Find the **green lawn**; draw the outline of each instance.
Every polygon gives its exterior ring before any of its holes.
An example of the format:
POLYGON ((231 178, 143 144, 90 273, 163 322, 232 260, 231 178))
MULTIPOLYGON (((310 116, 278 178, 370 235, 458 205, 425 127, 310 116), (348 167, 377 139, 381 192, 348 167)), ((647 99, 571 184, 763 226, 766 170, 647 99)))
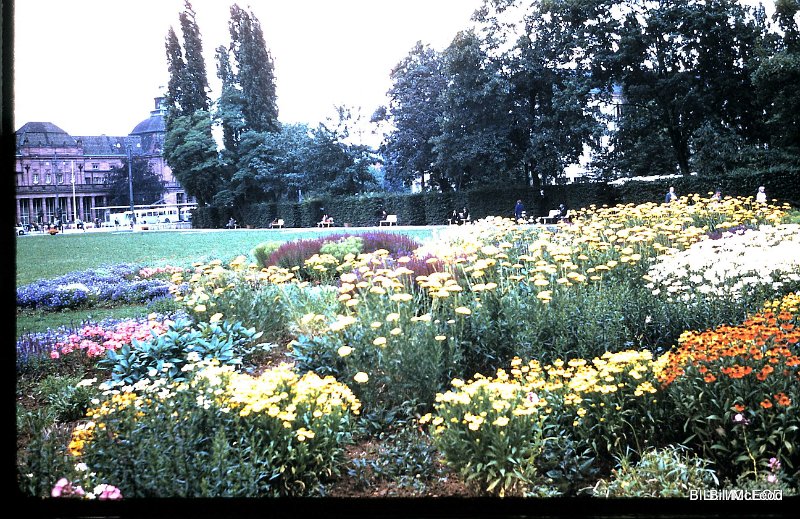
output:
MULTIPOLYGON (((225 262, 243 254, 249 256, 250 251, 258 244, 267 241, 290 241, 346 232, 361 233, 376 229, 359 228, 333 229, 237 230, 211 230, 116 232, 93 232, 60 234, 55 236, 35 234, 16 238, 16 285, 21 286, 40 279, 54 278, 69 273, 106 265, 129 263, 153 266, 190 266, 193 262, 219 259, 225 262)), ((56 312, 18 311, 16 317, 16 338, 27 332, 41 332, 60 326, 74 327, 87 319, 95 321, 108 317, 127 318, 145 313, 146 306, 108 308, 56 312)), ((431 237, 434 228, 430 227, 380 229, 378 230, 407 234, 421 241, 431 237)))
MULTIPOLYGON (((374 229, 361 228, 337 229, 227 230, 146 231, 136 232, 94 232, 59 234, 54 236, 34 234, 16 238, 16 286, 24 285, 40 279, 54 278, 71 272, 84 270, 104 265, 127 263, 155 266, 173 265, 178 266, 187 266, 194 262, 218 259, 226 262, 241 254, 248 255, 257 244, 267 241, 290 241, 303 238, 307 239, 329 234, 366 232, 374 229)), ((433 231, 431 227, 379 229, 407 234, 421 241, 430 237, 433 231)))

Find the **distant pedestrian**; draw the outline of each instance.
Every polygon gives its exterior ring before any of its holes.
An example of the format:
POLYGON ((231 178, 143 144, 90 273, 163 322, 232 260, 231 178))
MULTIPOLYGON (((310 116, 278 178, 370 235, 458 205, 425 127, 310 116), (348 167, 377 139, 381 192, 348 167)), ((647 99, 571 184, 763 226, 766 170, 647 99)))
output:
POLYGON ((675 192, 675 187, 671 186, 665 197, 665 203, 670 203, 677 200, 677 195, 675 192))
POLYGON ((524 206, 521 200, 517 200, 516 204, 514 208, 514 212, 515 220, 520 220, 523 216, 524 210, 524 206))
POLYGON ((717 189, 714 193, 710 200, 713 202, 720 202, 722 198, 721 190, 717 189))
POLYGON ((756 202, 762 204, 766 204, 767 202, 767 196, 765 192, 765 187, 761 185, 758 189, 756 196, 756 202))

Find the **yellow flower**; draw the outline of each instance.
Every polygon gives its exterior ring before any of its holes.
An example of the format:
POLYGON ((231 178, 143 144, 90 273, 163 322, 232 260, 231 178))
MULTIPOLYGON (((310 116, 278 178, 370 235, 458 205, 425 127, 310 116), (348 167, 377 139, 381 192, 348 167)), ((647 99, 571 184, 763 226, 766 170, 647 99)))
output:
POLYGON ((386 338, 382 336, 381 337, 377 337, 377 338, 373 340, 373 344, 377 346, 382 346, 386 344, 386 338))
POLYGON ((496 419, 493 423, 493 424, 499 426, 497 427, 502 427, 506 426, 509 422, 509 421, 508 417, 502 416, 496 419))
POLYGON ((341 346, 337 351, 338 355, 342 357, 346 357, 352 353, 352 348, 348 346, 344 345, 346 346, 341 346))
POLYGON ((440 341, 444 341, 446 338, 446 336, 442 335, 437 335, 436 337, 435 335, 435 340, 440 341))
POLYGON ((368 382, 369 378, 369 376, 364 372, 359 372, 355 374, 353 378, 356 383, 362 384, 368 382))
POLYGON ((219 321, 222 319, 223 315, 224 314, 217 312, 219 313, 215 313, 209 320, 210 323, 214 323, 219 321))
POLYGON ((471 310, 468 308, 462 306, 455 309, 455 312, 459 314, 465 315, 469 315, 471 314, 471 310))
POLYGON ((206 305, 202 304, 197 304, 199 305, 195 306, 194 311, 198 313, 202 313, 206 311, 206 305))

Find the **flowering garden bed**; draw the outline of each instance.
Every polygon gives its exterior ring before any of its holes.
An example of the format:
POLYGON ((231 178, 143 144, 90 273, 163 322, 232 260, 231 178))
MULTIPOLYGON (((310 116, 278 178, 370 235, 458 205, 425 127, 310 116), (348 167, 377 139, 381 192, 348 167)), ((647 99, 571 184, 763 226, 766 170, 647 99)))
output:
POLYGON ((423 244, 364 249, 364 241, 343 235, 328 243, 263 248, 226 264, 214 261, 185 268, 126 270, 124 275, 137 289, 114 290, 108 277, 85 275, 18 288, 18 305, 48 309, 105 304, 116 297, 140 301, 170 299, 145 320, 88 325, 47 341, 46 360, 31 349, 17 366, 18 377, 51 386, 41 412, 28 411, 23 448, 18 451, 19 485, 26 495, 109 498, 318 496, 343 494, 423 496, 445 492, 474 496, 685 496, 700 489, 755 488, 795 493, 798 486, 800 290, 800 235, 796 225, 783 225, 789 207, 757 205, 750 198, 715 201, 694 194, 675 203, 583 209, 558 227, 520 225, 499 217, 447 230, 423 244), (75 375, 68 385, 33 369, 60 371, 75 375), (313 255, 286 263, 300 251, 314 249, 313 255))

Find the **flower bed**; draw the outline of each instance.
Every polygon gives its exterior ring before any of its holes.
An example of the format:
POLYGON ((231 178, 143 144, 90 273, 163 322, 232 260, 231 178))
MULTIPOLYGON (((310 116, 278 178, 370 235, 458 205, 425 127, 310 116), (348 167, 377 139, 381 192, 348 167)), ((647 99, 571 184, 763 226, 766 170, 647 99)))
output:
MULTIPOLYGON (((676 467, 689 458, 698 472, 690 477, 709 485, 708 466, 724 485, 743 478, 797 486, 797 374, 798 276, 796 227, 779 227, 782 209, 730 198, 720 204, 692 195, 676 203, 583 209, 569 223, 545 228, 493 217, 447 230, 415 250, 353 252, 359 241, 346 239, 281 266, 262 266, 243 255, 227 265, 214 261, 185 270, 136 270, 128 273, 141 282, 160 281, 190 318, 178 327, 121 332, 127 340, 88 329, 56 344, 60 356, 84 350, 91 357, 107 351, 99 365, 112 368, 109 377, 122 384, 98 404, 74 435, 73 451, 106 482, 128 496, 311 495, 342 471, 338 440, 349 440, 355 420, 366 435, 412 426, 417 415, 444 459, 477 494, 534 496, 577 493, 610 476, 616 460, 632 458, 614 476, 624 480, 643 455, 638 471, 650 473, 661 459, 676 467), (263 348, 280 350, 293 363, 264 371, 244 360, 263 348), (195 377, 192 363, 202 358, 222 365, 195 377), (668 449, 679 442, 691 449, 685 458, 668 449)), ((58 281, 63 291, 99 299, 114 297, 77 277, 58 281)), ((618 495, 625 482, 602 487, 618 495)))

